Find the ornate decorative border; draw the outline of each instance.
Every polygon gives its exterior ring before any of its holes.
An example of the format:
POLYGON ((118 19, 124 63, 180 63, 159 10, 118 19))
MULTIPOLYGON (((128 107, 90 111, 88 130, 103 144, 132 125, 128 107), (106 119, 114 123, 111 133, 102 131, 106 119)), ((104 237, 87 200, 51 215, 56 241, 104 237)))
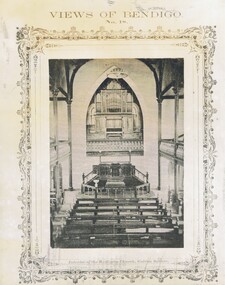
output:
POLYGON ((22 251, 20 261, 19 273, 21 281, 25 283, 42 282, 52 279, 64 278, 72 279, 75 284, 79 279, 98 278, 105 282, 110 278, 128 278, 132 283, 138 278, 156 278, 161 282, 168 278, 189 279, 195 281, 215 281, 217 276, 217 264, 213 241, 213 231, 216 226, 213 219, 213 201, 216 197, 213 184, 214 172, 216 160, 216 145, 213 133, 213 116, 216 111, 213 105, 213 85, 217 83, 212 76, 213 57, 215 52, 216 34, 214 27, 209 26, 188 28, 184 30, 166 31, 159 27, 155 30, 142 31, 142 30, 137 31, 131 27, 125 31, 108 31, 101 27, 98 31, 77 31, 74 26, 68 31, 62 31, 60 32, 25 26, 17 30, 17 39, 21 70, 21 80, 17 83, 21 88, 21 109, 17 112, 21 117, 21 136, 19 146, 19 163, 21 174, 22 188, 21 186, 22 193, 18 198, 22 205, 22 223, 19 227, 23 233, 22 251), (30 70, 31 53, 40 53, 45 48, 55 47, 55 43, 51 44, 51 40, 63 40, 72 41, 87 40, 89 39, 95 39, 103 41, 119 39, 130 40, 180 40, 177 44, 188 48, 196 54, 196 67, 198 70, 200 54, 203 58, 203 90, 204 94, 203 103, 204 136, 203 141, 203 151, 204 189, 203 197, 204 213, 204 239, 205 241, 203 253, 200 249, 198 251, 199 255, 192 257, 192 261, 185 264, 185 270, 168 270, 164 269, 146 270, 133 270, 121 269, 117 270, 85 271, 80 271, 79 268, 72 270, 59 270, 49 269, 47 259, 31 255, 31 235, 32 231, 31 214, 32 197, 31 188, 31 167, 32 163, 31 158, 31 120, 30 89, 31 85, 30 70))

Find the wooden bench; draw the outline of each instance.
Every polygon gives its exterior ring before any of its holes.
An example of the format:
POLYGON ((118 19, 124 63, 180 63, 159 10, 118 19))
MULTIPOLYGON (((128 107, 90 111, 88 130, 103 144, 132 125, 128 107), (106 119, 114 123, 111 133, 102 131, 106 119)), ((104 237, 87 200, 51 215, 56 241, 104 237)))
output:
POLYGON ((115 213, 120 212, 138 212, 142 213, 145 212, 149 212, 153 214, 156 212, 165 212, 166 210, 161 208, 153 207, 146 208, 138 207, 130 207, 118 206, 116 207, 97 207, 99 208, 91 207, 92 208, 88 207, 87 209, 82 207, 82 208, 73 209, 70 214, 72 217, 74 214, 85 213, 89 214, 91 213, 95 214, 103 212, 115 213))
POLYGON ((83 247, 121 247, 119 246, 128 247, 151 247, 157 245, 157 243, 162 247, 173 247, 175 244, 178 248, 182 246, 182 238, 178 236, 175 231, 171 231, 164 233, 121 233, 115 234, 111 233, 107 234, 88 234, 72 235, 64 236, 63 239, 59 239, 58 243, 60 248, 60 243, 65 247, 78 247, 76 248, 83 247))
POLYGON ((172 223, 161 222, 160 224, 152 223, 145 223, 147 224, 135 222, 136 223, 126 223, 122 222, 119 224, 105 224, 101 223, 91 224, 87 226, 87 225, 78 224, 68 225, 64 227, 63 231, 65 235, 69 234, 70 235, 79 234, 84 233, 82 234, 95 233, 118 233, 125 232, 123 233, 130 232, 143 232, 147 233, 154 232, 161 232, 169 229, 173 229, 177 226, 172 225, 172 223))
POLYGON ((144 203, 139 203, 131 201, 124 202, 120 202, 110 201, 112 202, 96 203, 97 202, 81 204, 76 204, 74 205, 74 209, 78 208, 79 207, 90 207, 113 206, 129 206, 127 205, 140 207, 147 206, 157 206, 155 205, 157 204, 148 202, 144 203))
POLYGON ((129 215, 131 214, 127 215, 74 215, 74 216, 67 219, 67 224, 70 224, 74 222, 72 221, 83 220, 90 220, 95 224, 97 220, 103 220, 101 221, 107 220, 105 221, 113 220, 118 222, 119 223, 123 221, 130 221, 139 220, 143 222, 144 224, 146 221, 147 220, 156 220, 169 221, 170 219, 171 218, 166 216, 155 214, 157 215, 142 215, 138 214, 134 215, 135 214, 129 215))
POLYGON ((154 201, 158 201, 158 198, 154 197, 149 197, 151 198, 79 198, 78 197, 77 202, 88 201, 104 202, 107 201, 136 201, 136 202, 145 200, 154 201))
POLYGON ((154 203, 159 203, 159 202, 158 198, 147 198, 149 199, 143 198, 78 198, 76 201, 76 203, 80 204, 88 202, 91 203, 95 202, 96 203, 114 202, 122 202, 120 203, 127 202, 134 202, 138 203, 139 202, 146 201, 154 203))
POLYGON ((62 235, 58 240, 59 247, 73 247, 77 248, 94 247, 118 247, 122 246, 141 247, 171 247, 181 247, 183 243, 183 227, 178 226, 177 222, 172 217, 167 215, 167 212, 157 198, 124 198, 120 199, 104 198, 83 198, 77 200, 63 229, 62 235))

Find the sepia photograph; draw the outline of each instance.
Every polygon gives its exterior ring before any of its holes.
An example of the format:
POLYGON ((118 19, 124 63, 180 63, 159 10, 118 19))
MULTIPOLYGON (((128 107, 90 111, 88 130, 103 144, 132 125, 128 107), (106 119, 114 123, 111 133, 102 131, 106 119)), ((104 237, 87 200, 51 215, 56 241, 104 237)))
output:
POLYGON ((183 248, 184 244, 184 167, 184 58, 122 58, 120 59, 49 59, 49 105, 50 139, 49 143, 50 153, 50 231, 52 248, 168 248, 183 248))

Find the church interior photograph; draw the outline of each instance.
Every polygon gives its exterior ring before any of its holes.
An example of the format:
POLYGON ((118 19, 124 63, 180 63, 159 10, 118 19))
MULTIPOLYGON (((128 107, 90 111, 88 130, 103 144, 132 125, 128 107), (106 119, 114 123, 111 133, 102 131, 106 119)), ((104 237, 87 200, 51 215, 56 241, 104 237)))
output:
POLYGON ((50 170, 50 230, 51 248, 184 248, 184 60, 180 58, 135 58, 93 59, 49 59, 49 96, 50 170))

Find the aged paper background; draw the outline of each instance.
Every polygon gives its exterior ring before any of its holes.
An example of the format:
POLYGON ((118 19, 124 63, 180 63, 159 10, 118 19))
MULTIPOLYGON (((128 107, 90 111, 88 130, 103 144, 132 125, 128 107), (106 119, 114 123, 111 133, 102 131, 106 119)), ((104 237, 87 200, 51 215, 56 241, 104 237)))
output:
MULTIPOLYGON (((0 264, 0 284, 19 284, 18 268, 21 251, 22 233, 17 227, 21 222, 21 205, 17 198, 20 194, 21 188, 20 173, 18 163, 18 147, 20 136, 20 118, 17 114, 17 110, 20 109, 20 88, 16 85, 20 78, 20 70, 16 39, 16 27, 21 27, 25 25, 59 31, 64 30, 69 30, 71 26, 75 26, 80 31, 93 29, 98 30, 102 25, 108 30, 125 30, 131 26, 138 30, 156 29, 158 25, 166 29, 183 29, 198 26, 216 26, 217 37, 216 52, 214 60, 213 77, 218 83, 213 87, 214 95, 214 105, 217 111, 214 117, 214 135, 216 142, 216 163, 214 184, 215 192, 218 198, 214 202, 215 220, 217 227, 214 232, 214 239, 219 269, 218 280, 217 284, 225 284, 225 252, 224 248, 225 226, 225 208, 224 154, 223 150, 225 137, 224 132, 224 113, 225 108, 224 91, 224 72, 225 68, 224 57, 224 19, 225 5, 224 1, 185 1, 181 5, 180 1, 150 1, 145 0, 121 1, 117 0, 113 1, 102 0, 92 1, 65 1, 61 2, 51 1, 6 1, 1 1, 0 5, 1 15, 1 50, 0 61, 1 65, 0 126, 1 133, 0 148, 1 155, 0 160, 0 215, 1 219, 0 226, 1 251, 0 264), (164 7, 169 10, 177 10, 181 12, 182 16, 178 18, 151 18, 147 19, 131 18, 125 20, 121 16, 121 12, 136 9, 137 5, 156 7, 164 7), (50 11, 93 11, 94 17, 86 20, 76 19, 66 19, 54 18, 50 15, 50 11), (107 22, 105 18, 99 16, 100 11, 116 11, 115 22, 107 22)), ((114 280, 109 279, 107 284, 126 284, 131 281, 118 279, 114 280)), ((81 280, 79 284, 101 284, 101 280, 81 280)), ((137 284, 157 284, 158 280, 143 280, 139 279, 137 284)), ((72 284, 71 280, 59 280, 56 284, 72 284)), ((181 280, 175 284, 187 284, 196 283, 181 280)), ((164 280, 165 283, 174 284, 174 281, 164 280)), ((47 282, 55 285, 55 280, 47 282)))

